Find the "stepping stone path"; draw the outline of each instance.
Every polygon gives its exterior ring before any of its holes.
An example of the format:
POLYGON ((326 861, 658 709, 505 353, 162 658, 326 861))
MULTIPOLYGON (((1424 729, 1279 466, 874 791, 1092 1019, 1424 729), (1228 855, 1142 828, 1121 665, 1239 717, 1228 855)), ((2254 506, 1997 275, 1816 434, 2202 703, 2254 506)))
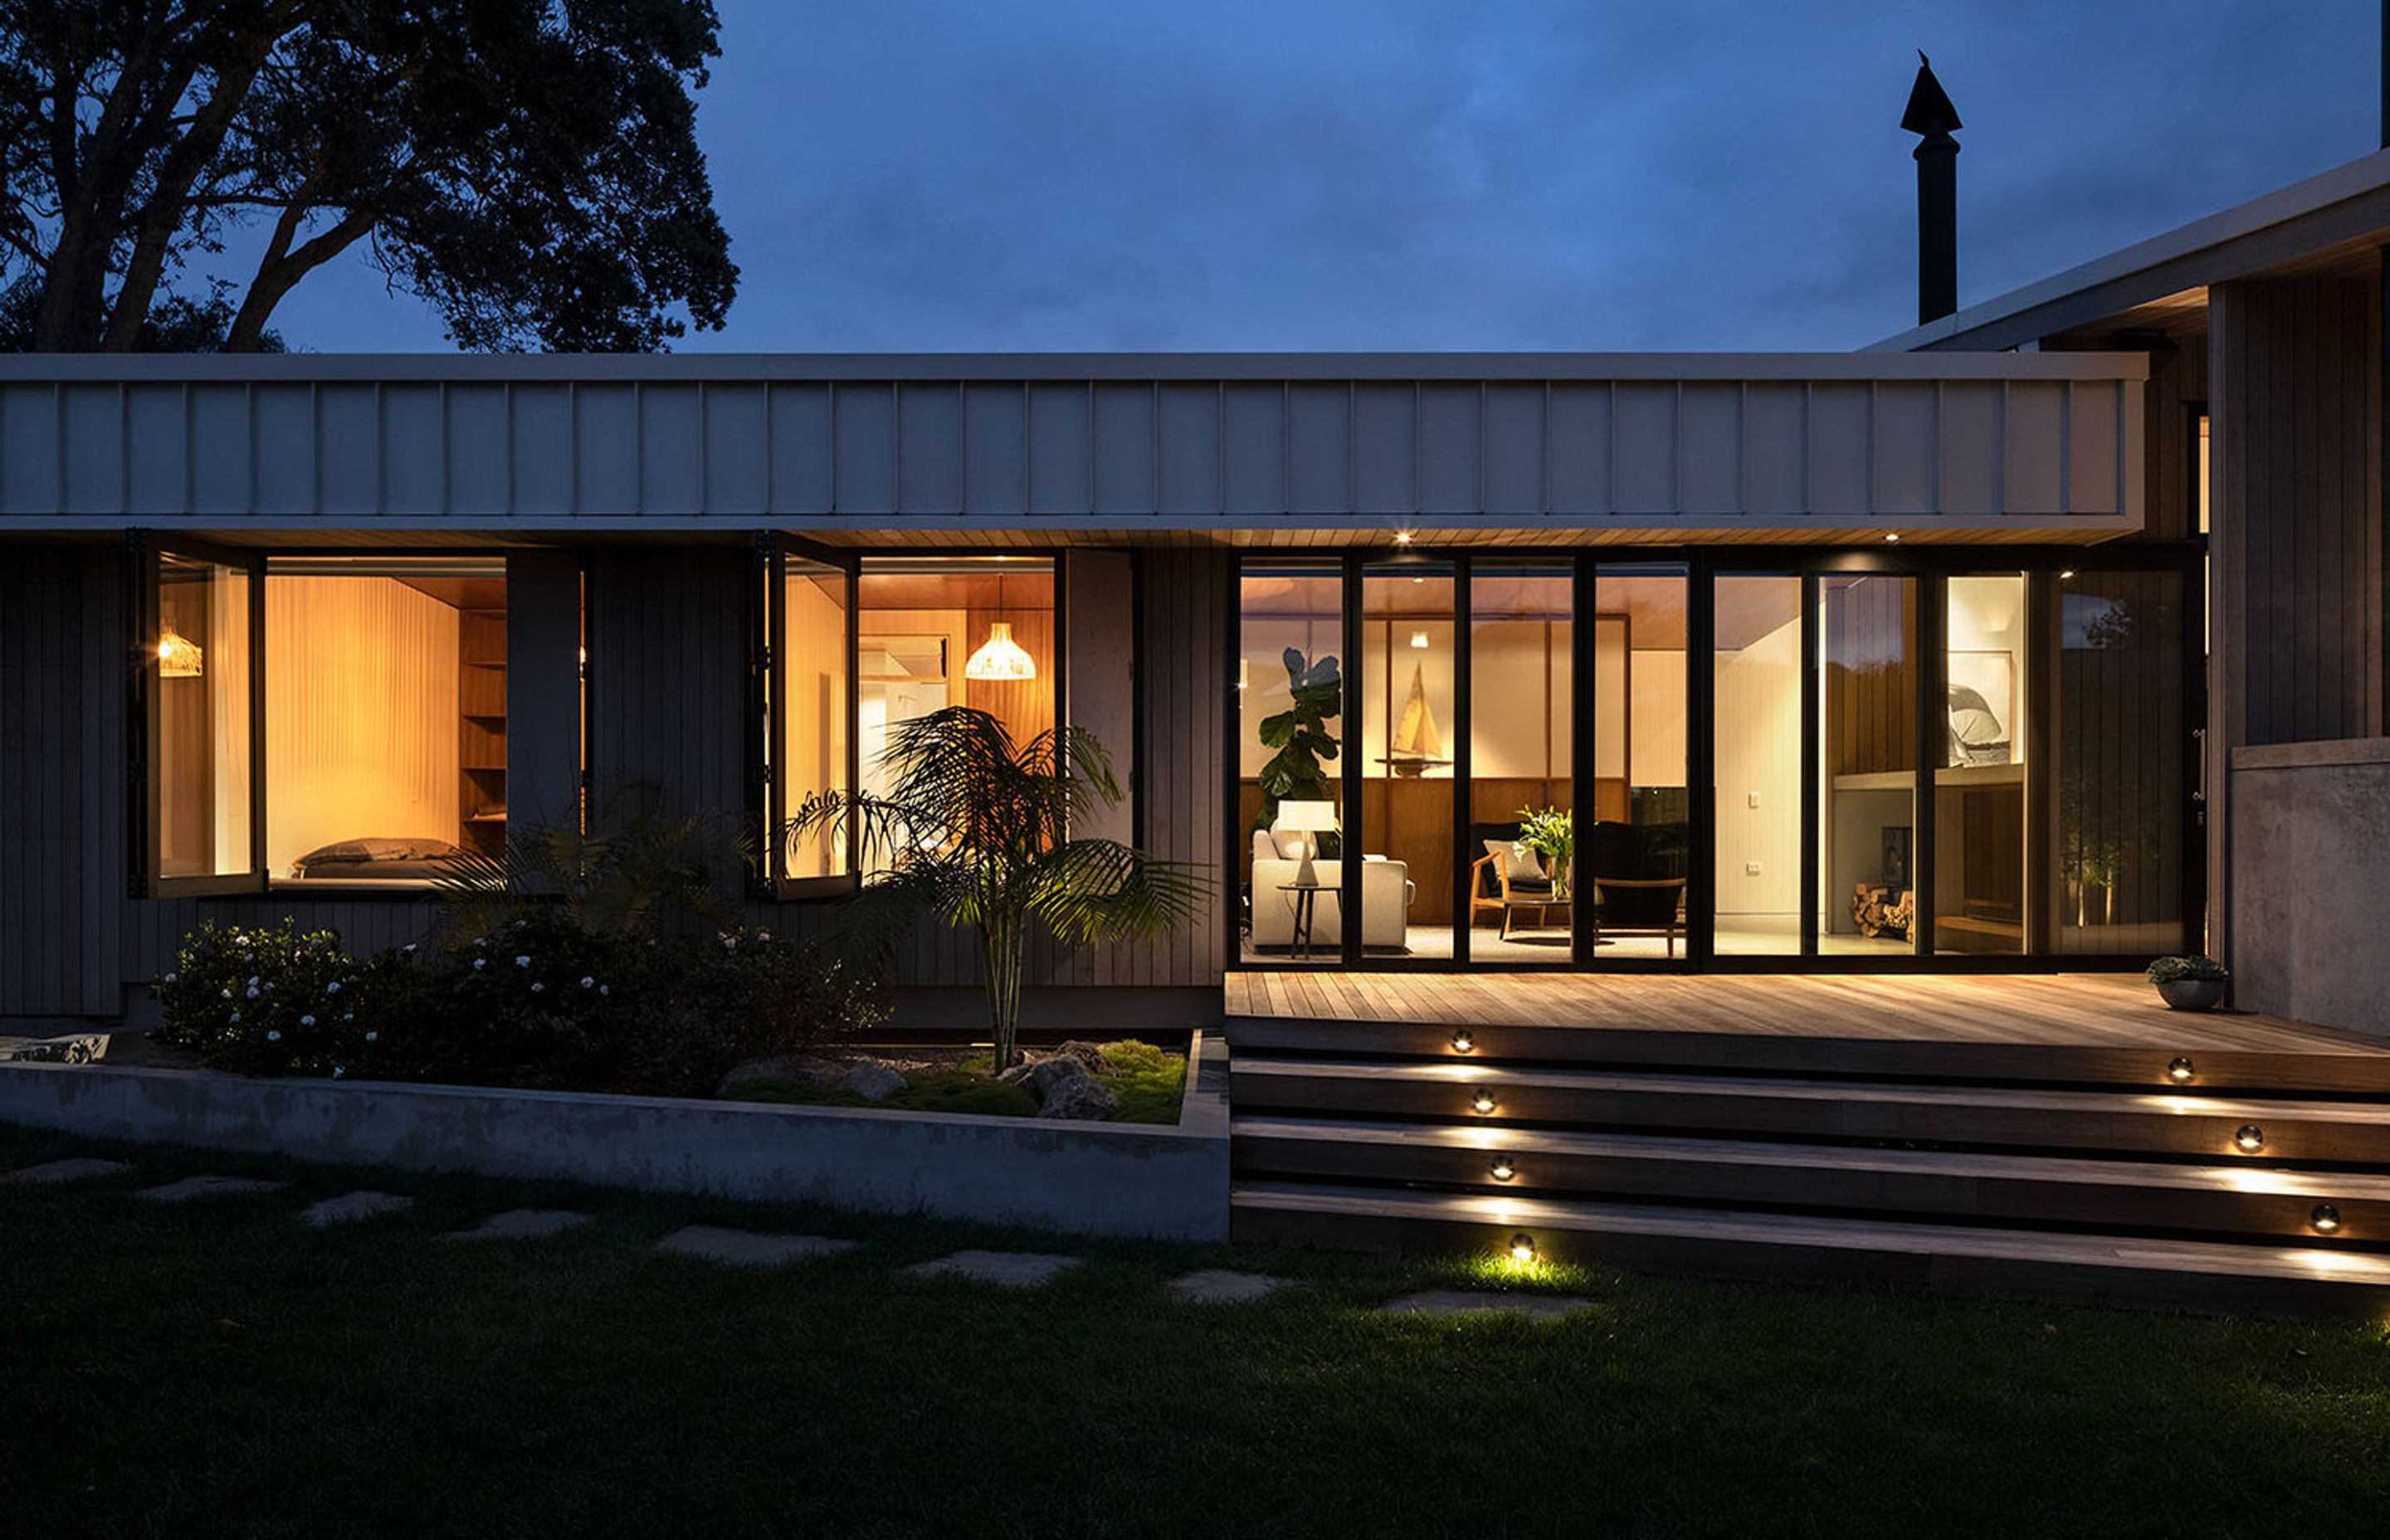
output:
POLYGON ((1434 1290, 1408 1295, 1380 1307, 1372 1314, 1415 1315, 1444 1318, 1490 1315, 1516 1315, 1537 1320, 1551 1320, 1595 1307, 1595 1302, 1578 1297, 1505 1294, 1466 1290, 1434 1290))
POLYGON ((858 1243, 853 1240, 806 1235, 760 1233, 706 1226, 690 1226, 658 1241, 655 1251, 735 1265, 774 1266, 853 1250, 858 1243))
POLYGON ((280 1181, 203 1174, 137 1192, 135 1196, 146 1200, 161 1203, 177 1203, 209 1198, 271 1192, 286 1187, 289 1184, 280 1181))
POLYGON ((70 1158, 21 1169, 0 1175, 0 1183, 33 1185, 45 1185, 88 1179, 118 1174, 129 1169, 127 1162, 90 1158, 70 1158))
POLYGON ((1189 1273, 1170 1280, 1166 1286, 1166 1295, 1174 1303, 1193 1305, 1233 1304, 1257 1302, 1287 1286, 1287 1280, 1265 1275, 1217 1269, 1207 1269, 1189 1273))
POLYGON ((530 1238, 550 1236, 588 1224, 589 1216, 575 1212, 534 1209, 506 1211, 491 1216, 474 1230, 452 1232, 446 1238, 454 1240, 472 1240, 530 1238))
POLYGON ((369 1190, 359 1190, 339 1197, 322 1200, 305 1209, 301 1217, 304 1223, 318 1227, 362 1220, 406 1209, 414 1202, 409 1197, 369 1190))
POLYGON ((1042 1286, 1080 1264, 1083 1259, 1070 1255, 967 1250, 906 1268, 906 1275, 923 1277, 954 1276, 1007 1288, 1024 1290, 1042 1286))

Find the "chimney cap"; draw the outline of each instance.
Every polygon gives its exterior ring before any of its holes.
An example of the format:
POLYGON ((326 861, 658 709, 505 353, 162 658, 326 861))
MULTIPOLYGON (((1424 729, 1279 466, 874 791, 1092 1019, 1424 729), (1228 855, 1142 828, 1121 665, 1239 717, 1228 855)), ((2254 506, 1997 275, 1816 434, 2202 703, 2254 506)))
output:
POLYGON ((1900 126, 1903 130, 1924 136, 1946 134, 1963 126, 1955 108, 1934 73, 1926 55, 1920 49, 1921 63, 1900 126))

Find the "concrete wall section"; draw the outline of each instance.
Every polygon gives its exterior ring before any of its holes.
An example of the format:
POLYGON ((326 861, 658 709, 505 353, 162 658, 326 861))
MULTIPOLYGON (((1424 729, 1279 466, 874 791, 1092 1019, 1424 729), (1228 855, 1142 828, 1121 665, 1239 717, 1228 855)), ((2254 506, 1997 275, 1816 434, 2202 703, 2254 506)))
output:
POLYGON ((1177 1127, 1099 1123, 457 1087, 251 1079, 205 1072, 33 1064, 0 1064, 0 1121, 89 1135, 419 1170, 559 1179, 765 1201, 806 1201, 870 1212, 914 1213, 1078 1233, 1210 1240, 1227 1238, 1228 1187, 1226 1040, 1197 1035, 1197 1072, 1177 1127))
POLYGON ((2229 885, 2232 922, 2228 963, 2235 972, 2234 1002, 2243 1007, 2324 1024, 2390 1035, 2390 738, 2242 748, 2232 754, 2229 885))

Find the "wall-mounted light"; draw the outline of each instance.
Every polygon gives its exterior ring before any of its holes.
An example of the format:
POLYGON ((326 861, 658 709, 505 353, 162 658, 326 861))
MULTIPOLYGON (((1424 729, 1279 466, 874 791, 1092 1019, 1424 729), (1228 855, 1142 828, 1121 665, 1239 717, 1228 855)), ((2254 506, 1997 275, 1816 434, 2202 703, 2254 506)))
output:
POLYGON ((1505 1155, 1498 1155, 1494 1158, 1489 1169, 1489 1173, 1493 1179, 1498 1182, 1509 1182, 1515 1176, 1516 1169, 1510 1158, 1505 1155))
POLYGON ((1241 657, 1239 661, 1238 675, 1235 687, 1240 691, 1248 689, 1250 681, 1250 661, 1241 657))
POLYGON ((2266 1142, 2264 1133, 2258 1125, 2245 1123, 2237 1130, 2233 1141, 2236 1148, 2243 1153, 2255 1153, 2263 1149, 2266 1142))
POLYGON ((2187 1084, 2195 1077, 2195 1066, 2193 1060, 2188 1057, 2176 1057, 2168 1063, 2165 1073, 2168 1079, 2177 1084, 2187 1084))
POLYGON ((1512 1236, 1509 1248, 1510 1255, 1514 1262, 1523 1263, 1534 1262, 1536 1254, 1536 1249, 1532 1237, 1522 1231, 1512 1236))
POLYGON ((2062 581, 2072 581, 2076 575, 2075 571, 2070 569, 2061 571, 2059 576, 2062 581))
POLYGON ((1900 536, 1897 531, 1886 532, 1884 538, 1886 544, 1895 544, 1899 542, 1900 536))
POLYGON ((1412 541, 1413 536, 1411 532, 1407 530, 1398 530, 1394 536, 1394 542, 1398 545, 1408 545, 1412 541))
POLYGON ((169 628, 162 633, 156 648, 161 678, 198 677, 202 674, 203 652, 199 646, 169 628))
POLYGON ((1455 1030, 1451 1036, 1451 1046, 1456 1052, 1465 1054, 1473 1051, 1474 1043, 1472 1031, 1465 1026, 1455 1030))
POLYGON ((1474 1094, 1471 1103, 1473 1110, 1480 1114, 1489 1114, 1496 1110, 1498 1104, 1494 1095, 1489 1090, 1481 1090, 1474 1094))
POLYGON ((1409 646, 1415 649, 1427 649, 1431 644, 1429 635, 1424 629, 1416 629, 1411 632, 1409 638, 1409 646))
POLYGON ((2342 1221, 2336 1207, 2330 1203, 2319 1203, 2310 1213, 2310 1226, 2319 1234, 2334 1234, 2341 1228, 2342 1221))
POLYGON ((1032 681, 1037 676, 1034 660, 1012 639, 1010 622, 992 622, 989 637, 969 659, 964 672, 967 679, 985 681, 1032 681))

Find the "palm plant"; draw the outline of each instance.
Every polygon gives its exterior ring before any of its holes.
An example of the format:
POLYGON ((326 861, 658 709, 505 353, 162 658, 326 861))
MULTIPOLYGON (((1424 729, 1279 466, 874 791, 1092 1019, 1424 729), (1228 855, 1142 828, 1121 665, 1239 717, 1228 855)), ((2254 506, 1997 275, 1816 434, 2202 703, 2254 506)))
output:
POLYGON ((532 906, 560 906, 573 926, 589 933, 643 936, 688 919, 720 930, 737 924, 736 873, 754 863, 755 842, 725 815, 702 813, 675 816, 647 807, 622 813, 619 793, 601 807, 591 832, 562 825, 511 828, 501 853, 469 853, 454 859, 452 872, 435 884, 450 929, 456 933, 484 934, 532 906))
POLYGON ((998 717, 970 707, 949 707, 893 726, 881 763, 889 790, 814 793, 790 816, 781 838, 837 837, 852 827, 864 867, 880 872, 842 905, 833 939, 887 956, 916 918, 925 913, 978 934, 997 1069, 1015 1063, 1026 941, 1034 924, 1074 944, 1149 937, 1191 918, 1210 886, 1200 866, 1159 858, 1115 840, 1073 836, 1072 828, 1124 795, 1100 741, 1086 730, 1057 726, 1019 746, 998 717))

